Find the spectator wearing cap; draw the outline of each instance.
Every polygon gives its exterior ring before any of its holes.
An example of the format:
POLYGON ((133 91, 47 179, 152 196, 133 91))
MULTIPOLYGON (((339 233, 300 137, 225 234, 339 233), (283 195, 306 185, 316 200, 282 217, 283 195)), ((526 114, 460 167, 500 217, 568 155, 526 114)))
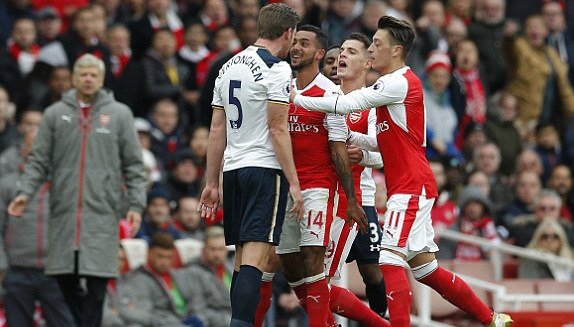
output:
MULTIPOLYGON (((477 236, 491 240, 496 240, 498 237, 492 217, 493 209, 491 201, 479 189, 472 186, 468 186, 463 191, 459 200, 460 215, 457 228, 462 233, 477 236)), ((473 261, 489 258, 489 252, 477 245, 462 242, 458 242, 455 249, 454 258, 458 260, 469 260, 473 261)))
POLYGON ((62 30, 62 20, 57 12, 54 7, 50 6, 46 6, 39 10, 37 15, 38 35, 38 43, 43 46, 55 40, 60 34, 62 30))
POLYGON ((185 148, 186 144, 186 137, 184 133, 184 129, 180 117, 180 113, 176 103, 169 99, 162 99, 155 104, 152 110, 151 117, 151 150, 164 167, 169 170, 173 167, 174 154, 180 149, 185 148))
POLYGON ((159 233, 153 236, 149 247, 147 263, 134 270, 127 279, 128 294, 120 304, 120 313, 125 322, 129 326, 162 327, 202 327, 206 325, 193 314, 191 308, 195 300, 202 300, 193 298, 196 290, 190 289, 186 280, 186 276, 179 271, 172 269, 176 250, 173 238, 169 234, 159 233))
POLYGON ((11 36, 8 42, 6 51, 0 55, 0 84, 5 85, 12 98, 18 99, 24 95, 22 91, 24 87, 23 83, 25 79, 32 70, 38 57, 40 51, 40 47, 36 41, 36 26, 34 21, 30 18, 19 18, 15 20, 11 30, 11 36))
POLYGON ((130 45, 130 31, 123 25, 116 25, 109 27, 106 33, 107 37, 105 43, 110 51, 111 75, 109 79, 109 87, 114 93, 118 101, 128 105, 136 117, 144 117, 147 115, 146 106, 143 99, 142 88, 143 88, 142 79, 142 66, 140 62, 133 59, 132 52, 130 45))
POLYGON ((170 175, 166 181, 165 188, 174 199, 178 199, 184 196, 191 196, 196 197, 198 196, 202 186, 202 182, 200 178, 197 164, 197 160, 193 152, 189 149, 185 149, 178 152, 175 157, 175 163, 170 175))
POLYGON ((148 180, 148 187, 151 187, 151 184, 162 181, 163 169, 158 163, 154 154, 150 151, 151 143, 150 135, 151 131, 151 124, 146 120, 137 116, 134 120, 134 123, 142 149, 142 154, 148 180))
MULTIPOLYGON (((7 322, 8 326, 30 326, 34 316, 35 300, 40 303, 47 323, 49 327, 59 326, 63 327, 74 326, 74 321, 56 280, 44 274, 45 264, 49 247, 48 237, 49 219, 50 183, 46 182, 40 187, 40 191, 31 199, 28 207, 20 219, 9 216, 6 209, 12 198, 16 196, 17 190, 17 185, 21 172, 3 173, 0 182, 0 280, 3 275, 4 301, 7 322)), ((37 132, 33 131, 27 134, 22 145, 22 149, 30 149, 37 132)), ((28 151, 24 151, 22 160, 26 159, 28 151)))
POLYGON ((185 280, 188 284, 187 288, 194 290, 195 297, 190 306, 194 314, 204 323, 206 327, 224 327, 228 326, 231 319, 231 313, 230 290, 233 271, 233 267, 227 259, 228 250, 225 245, 224 232, 222 226, 212 226, 207 229, 205 233, 204 244, 200 257, 193 261, 186 267, 181 270, 181 274, 185 276, 185 280))
POLYGON ((171 0, 149 0, 144 3, 146 3, 146 11, 143 16, 139 19, 130 23, 129 27, 131 35, 133 55, 135 59, 140 59, 144 57, 148 48, 152 43, 154 33, 161 29, 166 29, 172 32, 174 36, 177 50, 184 44, 184 27, 179 17, 171 7, 171 0))
POLYGON ((147 197, 147 204, 140 229, 136 235, 136 238, 142 238, 149 242, 151 242, 153 236, 158 233, 166 233, 175 239, 180 239, 180 234, 173 225, 171 219, 171 213, 170 202, 172 198, 168 192, 160 186, 156 184, 151 189, 147 197))
POLYGON ((426 109, 427 129, 427 138, 429 147, 427 147, 427 156, 431 158, 438 158, 445 155, 454 156, 460 156, 460 152, 456 148, 454 144, 458 123, 456 114, 450 102, 450 93, 448 88, 451 78, 451 67, 450 60, 447 54, 443 52, 434 52, 427 61, 426 68, 426 77, 424 85, 424 100, 426 109))
POLYGON ((509 229, 511 239, 515 245, 525 247, 530 243, 536 230, 540 224, 546 221, 554 221, 560 224, 565 230, 570 246, 572 246, 574 242, 574 228, 572 221, 568 221, 560 218, 560 211, 562 204, 560 196, 552 190, 544 189, 539 194, 534 203, 534 213, 532 214, 522 215, 515 218, 512 225, 509 229))
POLYGON ((501 153, 501 160, 500 171, 503 176, 511 176, 514 172, 516 165, 516 160, 522 148, 522 140, 519 131, 514 125, 514 121, 517 115, 517 98, 508 92, 501 92, 498 102, 498 109, 495 116, 487 121, 485 125, 485 131, 491 141, 497 145, 501 153))
POLYGON ((517 97, 519 109, 517 123, 531 130, 538 124, 556 123, 574 114, 574 92, 568 78, 568 65, 562 61, 558 53, 545 43, 548 32, 542 16, 536 15, 530 17, 526 20, 524 37, 516 37, 515 31, 507 31, 504 45, 505 53, 512 64, 511 80, 509 81, 508 90, 517 97))

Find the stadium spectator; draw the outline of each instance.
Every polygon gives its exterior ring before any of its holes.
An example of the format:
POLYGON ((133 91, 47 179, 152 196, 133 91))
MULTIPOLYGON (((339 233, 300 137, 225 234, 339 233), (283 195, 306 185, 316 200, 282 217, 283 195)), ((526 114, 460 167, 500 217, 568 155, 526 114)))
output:
POLYGON ((171 215, 170 202, 173 198, 165 190, 158 185, 154 185, 148 194, 147 199, 147 204, 140 229, 135 237, 144 239, 150 244, 155 234, 168 234, 174 239, 180 239, 180 234, 174 226, 171 220, 171 215))
MULTIPOLYGON (((570 67, 574 66, 574 42, 572 39, 571 33, 567 30, 566 19, 564 11, 560 2, 556 1, 544 1, 542 8, 542 16, 549 32, 546 41, 546 43, 556 50, 563 62, 564 62, 570 67)), ((574 82, 574 70, 570 69, 568 74, 571 85, 574 82)))
POLYGON ((198 126, 192 130, 189 146, 196 158, 196 162, 201 169, 200 174, 202 177, 205 169, 207 150, 208 145, 209 129, 204 126, 198 126))
POLYGON ((137 116, 134 120, 134 124, 136 129, 142 150, 142 154, 144 163, 146 167, 146 171, 148 179, 148 183, 161 182, 164 171, 164 167, 160 167, 160 165, 154 154, 150 151, 151 145, 151 124, 146 120, 137 116))
MULTIPOLYGON (((129 26, 131 34, 131 47, 133 51, 133 55, 135 60, 143 58, 148 48, 152 45, 152 40, 156 31, 164 29, 171 31, 175 40, 176 49, 179 49, 184 43, 184 27, 180 19, 171 7, 171 0, 147 0, 145 3, 146 12, 138 19, 131 22, 129 26)), ((139 6, 132 6, 133 9, 139 6)))
POLYGON ((106 20, 107 22, 106 12, 103 6, 97 3, 93 3, 88 6, 90 6, 94 15, 94 22, 96 33, 97 38, 103 42, 106 38, 106 31, 107 25, 106 20))
POLYGON ((201 190, 202 184, 199 174, 197 160, 191 149, 184 149, 175 153, 174 166, 170 175, 169 175, 165 184, 166 189, 172 197, 172 198, 177 200, 183 196, 191 196, 195 197, 199 195, 201 190))
POLYGON ((506 0, 477 0, 476 5, 475 20, 469 25, 468 32, 469 38, 475 42, 479 50, 480 57, 480 61, 484 66, 486 74, 486 82, 489 86, 490 91, 493 93, 503 88, 506 83, 507 66, 503 55, 502 48, 503 31, 505 27, 505 18, 506 0))
POLYGON ((38 57, 40 50, 40 46, 36 43, 37 35, 35 22, 30 18, 17 18, 14 22, 11 32, 11 37, 8 42, 6 51, 0 57, 0 71, 2 71, 2 76, 0 80, 6 87, 10 87, 9 92, 13 98, 16 96, 18 89, 22 88, 24 80, 32 70, 38 57))
POLYGON ((43 111, 51 105, 61 100, 63 94, 72 88, 72 74, 70 69, 66 66, 59 66, 51 69, 47 83, 47 88, 39 86, 37 93, 32 87, 28 93, 31 98, 29 107, 37 108, 43 111))
POLYGON ((114 25, 109 28, 106 33, 106 44, 110 51, 110 62, 111 66, 110 71, 111 73, 108 87, 113 91, 117 101, 125 104, 130 107, 135 117, 144 117, 147 115, 146 106, 143 100, 142 88, 143 86, 142 64, 134 59, 130 45, 130 31, 123 25, 114 25))
POLYGON ((444 166, 441 161, 433 160, 429 160, 429 163, 437 184, 437 189, 439 193, 439 196, 433 206, 431 212, 432 224, 438 231, 442 228, 447 228, 457 223, 458 215, 459 210, 456 203, 451 198, 450 192, 445 189, 446 183, 446 176, 444 166))
POLYGON ((225 1, 221 0, 208 0, 204 1, 200 10, 197 17, 207 28, 210 33, 215 32, 219 28, 230 24, 229 16, 226 5, 225 1))
POLYGON ((542 180, 544 185, 546 185, 551 172, 554 167, 562 162, 562 152, 559 132, 554 125, 548 123, 536 125, 536 145, 534 148, 541 160, 543 168, 542 180))
POLYGON ((473 0, 447 0, 447 8, 446 19, 448 23, 456 19, 461 20, 465 25, 469 25, 472 20, 473 0))
POLYGON ((257 19, 259 12, 261 9, 261 2, 258 0, 235 0, 231 2, 234 12, 234 26, 238 26, 241 21, 247 18, 253 18, 257 19))
POLYGON ((523 171, 516 176, 516 180, 514 188, 514 200, 506 206, 504 208, 499 215, 498 225, 501 225, 507 229, 514 225, 514 220, 519 216, 533 214, 534 212, 534 203, 542 188, 542 185, 539 177, 536 173, 529 171, 523 171))
POLYGON ((187 28, 185 35, 185 45, 179 50, 178 54, 184 59, 193 64, 197 64, 209 55, 209 50, 206 46, 209 40, 206 28, 201 22, 192 22, 187 28))
POLYGON ((366 35, 369 40, 372 40, 373 35, 376 33, 377 29, 378 19, 386 14, 386 8, 387 6, 385 2, 376 0, 367 0, 361 17, 361 27, 360 32, 366 35))
POLYGON ((435 159, 445 155, 459 157, 460 153, 454 144, 458 123, 456 113, 450 101, 451 97, 448 91, 448 86, 451 80, 451 64, 448 55, 444 52, 432 52, 426 64, 426 80, 424 86, 424 100, 426 109, 427 129, 427 157, 435 159))
POLYGON ((137 231, 145 201, 145 179, 140 147, 136 135, 130 110, 122 104, 117 103, 109 92, 102 89, 105 70, 103 61, 90 54, 84 54, 74 64, 73 78, 75 89, 65 94, 62 100, 50 108, 43 118, 18 187, 18 194, 7 209, 11 216, 21 216, 27 207, 29 200, 49 176, 52 183, 52 196, 63 201, 50 201, 51 210, 49 235, 51 250, 48 254, 46 273, 56 277, 77 325, 100 327, 103 299, 108 279, 117 276, 118 220, 124 213, 120 212, 123 183, 127 190, 128 207, 127 220, 137 231), (68 183, 72 179, 79 179, 80 183, 68 183))
POLYGON ((8 0, 0 2, 0 45, 4 46, 9 38, 11 29, 16 19, 24 17, 33 17, 34 13, 32 4, 32 0, 8 0))
POLYGON ((200 87, 204 86, 205 81, 207 77, 209 68, 212 64, 219 56, 224 55, 228 52, 233 55, 237 53, 241 50, 241 43, 236 34, 235 29, 231 26, 226 25, 217 28, 213 33, 212 51, 199 62, 197 64, 197 83, 200 87))
POLYGON ((143 91, 148 104, 154 104, 163 99, 169 98, 179 103, 183 98, 183 92, 196 89, 195 77, 189 65, 176 55, 177 51, 175 35, 169 29, 161 29, 156 31, 153 35, 151 47, 147 50, 146 55, 142 62, 144 84, 143 91))
POLYGON ((479 170, 475 170, 469 174, 467 178, 468 182, 467 185, 469 186, 473 186, 479 189, 485 196, 489 196, 491 189, 491 187, 490 182, 488 177, 484 172, 479 170))
POLYGON ((525 171, 530 171, 536 173, 542 180, 543 168, 542 161, 536 152, 529 148, 525 148, 527 149, 522 150, 519 155, 517 159, 516 164, 515 174, 519 174, 525 171))
POLYGON ((46 6, 39 10, 37 17, 37 22, 38 42, 42 47, 49 43, 55 41, 60 34, 62 30, 62 20, 57 12, 52 6, 46 6))
POLYGON ((517 115, 517 98, 508 92, 502 92, 499 99, 498 108, 498 113, 487 121, 485 125, 485 130, 489 140, 496 144, 500 150, 501 156, 500 170, 501 174, 508 177, 512 175, 516 166, 516 160, 522 149, 522 141, 519 132, 515 126, 514 121, 517 115))
POLYGON ((141 19, 146 13, 146 4, 144 0, 125 0, 124 2, 128 11, 131 16, 131 21, 137 21, 141 19))
POLYGON ((545 189, 540 192, 534 203, 534 214, 528 215, 524 215, 516 217, 512 226, 510 226, 510 238, 513 239, 515 245, 524 247, 528 245, 537 227, 539 226, 541 222, 549 220, 559 222, 564 229, 568 237, 567 238, 571 246, 574 241, 574 229, 571 221, 566 221, 560 218, 560 209, 562 204, 560 196, 553 191, 545 189))
POLYGON ((328 44, 341 44, 344 39, 351 33, 359 30, 361 26, 360 15, 363 11, 363 2, 355 0, 334 0, 332 1, 328 1, 328 6, 325 18, 322 23, 321 27, 328 37, 328 44))
POLYGON ((443 35, 444 21, 444 6, 442 2, 438 0, 431 0, 423 2, 423 14, 415 23, 417 36, 413 48, 408 56, 407 61, 412 70, 419 76, 424 76, 426 62, 432 52, 437 50, 444 52, 448 51, 446 40, 443 35))
MULTIPOLYGON (((23 146, 25 145, 19 140, 14 142, 4 151, 0 155, 0 175, 5 176, 19 171, 23 168, 24 158, 31 148, 23 146)), ((24 140, 28 134, 36 132, 42 118, 42 112, 34 110, 27 110, 22 113, 18 126, 18 131, 24 140)))
POLYGON ((562 219, 569 220, 573 220, 574 208, 574 193, 572 190, 573 182, 571 169, 565 165, 561 164, 554 167, 551 172, 547 185, 549 189, 553 190, 559 194, 562 200, 562 206, 560 211, 560 215, 562 219))
POLYGON ((112 26, 116 24, 127 24, 131 21, 131 17, 125 4, 120 0, 95 0, 94 3, 100 5, 104 9, 105 13, 106 21, 105 20, 106 26, 112 26))
POLYGON ((455 61, 455 55, 457 52, 459 43, 466 39, 468 35, 468 31, 467 27, 462 20, 458 19, 460 18, 453 17, 450 21, 446 26, 445 31, 445 35, 448 47, 448 51, 450 58, 451 56, 451 61, 455 61))
MULTIPOLYGON (((486 120, 486 96, 487 92, 486 85, 479 69, 479 58, 478 49, 473 41, 469 40, 464 40, 458 43, 456 54, 456 65, 453 73, 456 79, 461 81, 461 89, 463 89, 466 96, 466 108, 454 108, 460 111, 456 114, 459 118, 461 131, 471 122, 484 124, 486 120), (461 114, 460 109, 464 110, 461 114)), ((459 143, 462 143, 462 132, 459 143)))
MULTIPOLYGON (((491 201, 478 188, 471 186, 467 186, 463 191, 459 199, 460 216, 458 221, 457 228, 461 233, 477 236, 491 240, 499 239, 492 217, 493 209, 491 201)), ((486 249, 482 248, 478 245, 462 242, 458 242, 454 254, 454 258, 458 260, 468 260, 472 261, 486 259, 490 256, 490 252, 486 249)))
MULTIPOLYGON (((567 259, 574 260, 574 256, 570 247, 567 236, 562 226, 555 221, 543 221, 536 229, 532 238, 527 247, 527 248, 539 251, 545 253, 550 253, 562 258, 567 259)), ((525 258, 521 258, 518 273, 518 278, 535 279, 553 279, 560 282, 571 282, 574 278, 574 270, 570 267, 564 267, 559 264, 553 263, 546 263, 525 258)))
POLYGON ((0 154, 5 150, 12 144, 19 139, 19 134, 17 128, 11 121, 12 113, 12 105, 10 101, 10 97, 8 93, 5 88, 0 85, 0 154))
MULTIPOLYGON (((21 173, 16 171, 8 173, 3 172, 0 181, 0 274, 5 275, 2 285, 4 289, 4 300, 7 322, 9 326, 31 326, 34 315, 35 302, 39 301, 48 325, 66 327, 75 325, 72 316, 56 280, 44 274, 44 270, 49 244, 48 237, 49 220, 50 182, 44 183, 37 195, 31 198, 30 205, 24 213, 22 219, 9 217, 6 209, 11 200, 17 194, 17 183, 21 173)), ((30 149, 33 141, 36 136, 36 130, 27 134, 22 145, 22 149, 30 149)), ((23 156, 21 163, 25 162, 27 155, 27 150, 23 156)))
POLYGON ((462 152, 466 166, 467 171, 474 169, 472 165, 475 149, 483 144, 487 143, 488 139, 483 125, 476 123, 470 123, 464 130, 463 135, 463 139, 462 152))
POLYGON ((570 116, 574 113, 574 92, 568 78, 568 66, 560 58, 559 54, 553 49, 544 43, 548 33, 547 29, 541 16, 536 15, 528 18, 525 23, 525 32, 524 37, 515 37, 515 31, 507 31, 505 34, 504 49, 510 63, 512 77, 509 81, 508 91, 517 97, 519 110, 517 123, 528 132, 537 124, 557 123, 561 119, 570 116))
POLYGON ((151 118, 152 129, 151 130, 151 150, 159 161, 161 161, 163 166, 170 170, 173 166, 174 156, 177 150, 185 147, 186 139, 178 108, 175 102, 169 99, 164 99, 157 102, 152 109, 151 118))
POLYGON ((195 317, 188 314, 192 298, 193 290, 188 289, 185 275, 177 272, 173 269, 173 265, 175 254, 175 247, 173 238, 168 234, 157 233, 152 239, 148 252, 147 264, 141 266, 132 272, 127 279, 127 285, 129 302, 124 300, 120 305, 120 312, 126 323, 146 327, 168 326, 173 327, 201 327, 205 325, 195 317))
POLYGON ((508 184, 503 178, 499 171, 501 159, 500 151, 494 143, 486 143, 479 146, 475 149, 473 161, 476 170, 483 172, 488 176, 490 185, 491 187, 489 197, 493 203, 493 212, 498 212, 501 208, 512 200, 512 194, 508 184))
POLYGON ((408 11, 411 1, 409 0, 389 0, 388 3, 388 7, 386 13, 387 15, 400 19, 406 20, 410 19, 410 17, 408 11))
POLYGON ((212 226, 207 229, 205 233, 204 244, 200 258, 193 261, 186 267, 182 269, 181 274, 188 283, 189 289, 193 291, 194 296, 191 305, 191 310, 201 322, 202 321, 205 327, 228 327, 231 319, 231 314, 230 291, 233 268, 232 264, 227 261, 227 257, 228 251, 225 245, 224 232, 222 226, 212 226))
POLYGON ((202 241, 204 237, 204 223, 197 209, 199 202, 198 198, 189 196, 182 196, 177 201, 177 207, 174 216, 173 226, 179 231, 181 238, 189 238, 202 241))

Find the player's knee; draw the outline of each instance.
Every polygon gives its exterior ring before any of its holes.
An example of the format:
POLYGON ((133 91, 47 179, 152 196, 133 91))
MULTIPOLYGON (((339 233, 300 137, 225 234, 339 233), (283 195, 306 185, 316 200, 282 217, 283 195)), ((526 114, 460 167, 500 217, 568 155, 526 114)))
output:
POLYGON ((324 271, 324 266, 325 248, 321 247, 301 247, 301 252, 303 259, 303 265, 305 268, 307 276, 313 276, 319 274, 324 271))
POLYGON ((411 270, 414 278, 419 281, 429 275, 433 273, 438 267, 438 263, 436 259, 429 262, 428 262, 416 267, 412 267, 411 270))
POLYGON ((378 265, 374 264, 370 264, 366 265, 363 265, 359 266, 359 270, 362 277, 364 283, 367 284, 377 284, 381 282, 382 278, 382 273, 380 270, 378 265))

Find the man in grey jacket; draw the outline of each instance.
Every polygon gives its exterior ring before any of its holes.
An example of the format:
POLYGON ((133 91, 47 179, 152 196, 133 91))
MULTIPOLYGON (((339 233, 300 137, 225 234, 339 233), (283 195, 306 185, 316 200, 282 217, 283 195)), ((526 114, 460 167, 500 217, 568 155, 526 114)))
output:
MULTIPOLYGON (((36 195, 31 198, 30 203, 23 215, 22 219, 9 218, 6 211, 7 205, 16 194, 17 190, 17 182, 21 172, 3 174, 0 180, 0 274, 6 274, 2 284, 5 290, 4 299, 6 317, 8 326, 33 327, 35 308, 35 302, 38 301, 42 307, 48 327, 66 327, 75 326, 73 319, 56 280, 44 274, 45 259, 48 251, 47 236, 48 225, 50 182, 44 183, 36 195)), ((35 130, 31 131, 25 137, 21 145, 23 158, 25 158, 36 134, 35 130)))
POLYGON ((126 185, 129 208, 126 218, 133 226, 132 231, 138 230, 145 201, 145 170, 131 112, 126 106, 115 101, 112 94, 102 89, 105 67, 102 61, 93 55, 87 54, 79 58, 74 65, 73 82, 75 88, 63 95, 62 100, 47 108, 41 123, 18 188, 18 194, 7 210, 11 216, 21 217, 29 200, 50 174, 52 187, 49 241, 51 247, 46 264, 46 273, 56 277, 78 327, 100 326, 107 279, 117 277, 119 237, 119 220, 122 216, 122 185, 126 185))

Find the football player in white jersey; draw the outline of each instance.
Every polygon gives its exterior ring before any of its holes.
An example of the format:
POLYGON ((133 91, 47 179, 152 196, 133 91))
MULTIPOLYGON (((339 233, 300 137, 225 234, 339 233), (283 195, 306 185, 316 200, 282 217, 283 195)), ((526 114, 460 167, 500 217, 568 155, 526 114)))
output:
POLYGON ((219 206, 219 178, 222 159, 223 167, 224 222, 226 244, 236 246, 236 259, 231 290, 232 314, 230 327, 249 327, 253 325, 260 294, 262 274, 272 246, 278 244, 284 217, 286 213, 287 194, 289 190, 294 204, 291 213, 301 220, 303 213, 303 201, 293 159, 290 136, 287 127, 289 89, 292 75, 290 65, 281 59, 287 56, 299 18, 295 12, 286 5, 275 3, 264 7, 259 13, 258 24, 258 41, 234 56, 221 68, 215 84, 212 106, 214 110, 209 138, 207 158, 206 186, 201 195, 199 209, 204 217, 214 216, 219 206))

